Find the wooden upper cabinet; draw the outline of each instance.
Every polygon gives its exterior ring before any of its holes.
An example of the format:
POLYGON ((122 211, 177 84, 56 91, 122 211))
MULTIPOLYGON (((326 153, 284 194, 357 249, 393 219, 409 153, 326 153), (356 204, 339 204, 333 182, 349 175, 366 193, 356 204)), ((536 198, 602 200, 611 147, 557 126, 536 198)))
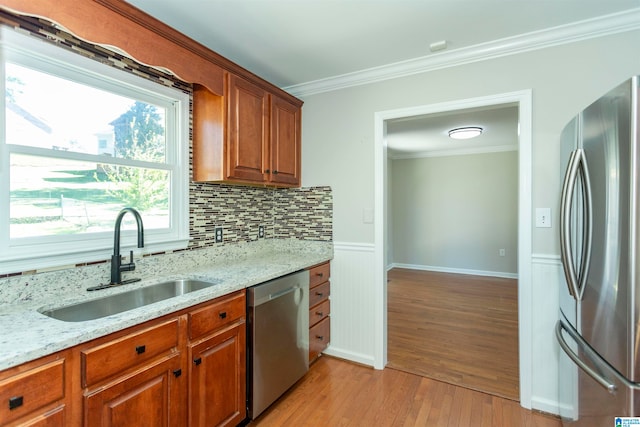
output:
POLYGON ((220 182, 291 187, 300 186, 301 126, 301 107, 241 77, 228 73, 226 83, 225 98, 219 97, 203 87, 198 86, 194 89, 193 112, 194 129, 193 154, 193 180, 204 182, 220 182))
POLYGON ((228 166, 226 178, 247 181, 264 182, 267 174, 267 164, 269 152, 268 128, 269 124, 268 95, 265 90, 239 77, 230 74, 228 86, 228 149, 227 158, 228 166))
POLYGON ((300 186, 301 142, 301 112, 300 108, 274 95, 271 95, 271 120, 270 173, 270 179, 272 183, 287 184, 293 186, 300 186))

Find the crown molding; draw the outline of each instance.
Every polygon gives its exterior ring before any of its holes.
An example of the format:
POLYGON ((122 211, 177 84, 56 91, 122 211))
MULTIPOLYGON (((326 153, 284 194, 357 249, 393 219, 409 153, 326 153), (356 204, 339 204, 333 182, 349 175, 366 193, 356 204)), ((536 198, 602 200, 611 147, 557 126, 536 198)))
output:
POLYGON ((301 97, 377 82, 467 64, 580 41, 640 29, 640 7, 626 11, 586 20, 489 42, 467 47, 420 57, 313 81, 282 88, 296 97, 301 97))

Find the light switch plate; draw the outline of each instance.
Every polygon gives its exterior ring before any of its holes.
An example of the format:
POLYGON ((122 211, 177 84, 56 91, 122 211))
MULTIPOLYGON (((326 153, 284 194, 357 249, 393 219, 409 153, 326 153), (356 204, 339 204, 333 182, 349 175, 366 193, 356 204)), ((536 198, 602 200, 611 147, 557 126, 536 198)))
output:
POLYGON ((537 228, 551 228, 551 208, 536 208, 535 222, 537 228))
POLYGON ((373 224, 374 220, 374 210, 370 208, 364 208, 363 211, 363 223, 366 224, 373 224))

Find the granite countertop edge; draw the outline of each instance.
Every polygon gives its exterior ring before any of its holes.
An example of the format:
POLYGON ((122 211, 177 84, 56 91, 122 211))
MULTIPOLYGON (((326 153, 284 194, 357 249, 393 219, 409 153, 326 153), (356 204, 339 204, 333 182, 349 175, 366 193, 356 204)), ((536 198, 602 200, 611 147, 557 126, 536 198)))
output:
POLYGON ((36 301, 0 306, 0 327, 3 332, 0 338, 0 370, 7 369, 89 341, 214 299, 333 259, 333 246, 324 244, 312 251, 277 250, 250 252, 239 257, 218 259, 208 265, 201 265, 196 268, 187 268, 187 272, 180 272, 145 279, 137 283, 103 291, 82 293, 82 299, 76 295, 46 303, 36 301), (147 286, 164 281, 185 278, 196 279, 216 283, 210 287, 120 313, 98 319, 80 322, 67 322, 49 318, 38 311, 127 291, 134 288, 147 286))

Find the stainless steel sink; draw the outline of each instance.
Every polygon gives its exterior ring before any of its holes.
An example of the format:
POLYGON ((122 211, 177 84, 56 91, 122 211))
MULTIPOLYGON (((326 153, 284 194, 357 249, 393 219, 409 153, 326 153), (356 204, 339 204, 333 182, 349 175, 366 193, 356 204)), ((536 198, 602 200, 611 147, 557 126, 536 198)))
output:
POLYGON ((164 282, 149 286, 84 302, 53 309, 39 311, 46 316, 63 321, 72 322, 78 322, 97 319, 136 308, 216 285, 216 283, 190 279, 183 279, 164 282))

